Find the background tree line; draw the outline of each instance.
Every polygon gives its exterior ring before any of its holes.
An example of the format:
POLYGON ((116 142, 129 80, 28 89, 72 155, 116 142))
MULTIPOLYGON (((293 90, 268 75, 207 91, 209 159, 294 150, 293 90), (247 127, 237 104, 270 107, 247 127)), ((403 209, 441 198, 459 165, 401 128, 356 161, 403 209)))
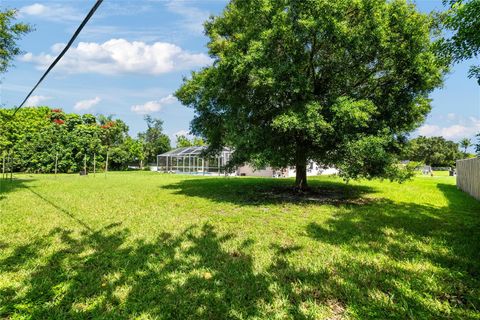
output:
POLYGON ((407 142, 403 152, 403 159, 420 162, 435 167, 454 167, 456 163, 456 160, 465 158, 474 157, 475 155, 467 152, 467 149, 472 145, 470 140, 466 138, 462 139, 457 143, 446 139, 442 137, 428 137, 420 136, 407 142))
POLYGON ((131 164, 135 164, 141 167, 146 163, 156 162, 156 155, 170 150, 170 139, 163 131, 163 121, 146 116, 147 129, 135 138, 131 137, 128 132, 129 128, 124 121, 109 116, 101 115, 66 113, 59 109, 52 109, 48 107, 22 108, 13 119, 11 115, 12 111, 8 109, 0 109, 0 151, 2 155, 8 157, 8 151, 12 154, 14 169, 18 171, 44 173, 54 171, 56 159, 58 159, 58 172, 79 172, 86 163, 88 170, 93 170, 94 158, 98 169, 105 168, 105 161, 108 152, 108 168, 115 170, 124 170, 131 164))

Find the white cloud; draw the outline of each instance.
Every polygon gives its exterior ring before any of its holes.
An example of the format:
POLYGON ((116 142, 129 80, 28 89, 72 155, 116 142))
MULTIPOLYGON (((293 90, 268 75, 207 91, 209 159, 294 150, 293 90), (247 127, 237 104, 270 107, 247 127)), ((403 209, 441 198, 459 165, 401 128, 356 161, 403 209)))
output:
POLYGON ((462 119, 460 123, 447 126, 432 125, 426 124, 419 128, 416 132, 420 135, 427 136, 442 136, 447 139, 453 140, 457 140, 466 137, 472 137, 480 131, 480 119, 475 117, 471 117, 466 120, 462 119))
POLYGON ((101 100, 101 98, 97 97, 96 97, 92 99, 82 100, 77 102, 74 107, 75 110, 87 110, 98 104, 101 100))
POLYGON ((181 130, 177 132, 174 135, 175 137, 180 136, 184 136, 188 137, 190 136, 190 132, 187 130, 181 130))
POLYGON ((431 136, 438 135, 437 133, 439 132, 440 128, 439 126, 426 124, 422 126, 417 130, 417 131, 419 135, 426 136, 431 136))
MULTIPOLYGON (((112 39, 103 43, 89 42, 80 42, 77 46, 70 49, 57 66, 58 69, 67 73, 97 73, 110 75, 124 73, 152 74, 156 75, 171 72, 177 70, 184 70, 207 65, 211 63, 211 59, 206 54, 200 53, 190 53, 173 44, 164 42, 157 42, 150 44, 139 41, 130 42, 124 39, 112 39)), ((50 63, 54 60, 62 44, 56 44, 51 47, 52 54, 46 54, 44 53, 37 55, 30 53, 25 54, 22 58, 23 61, 35 63, 39 69, 46 69, 50 63)))
POLYGON ((49 97, 48 97, 40 95, 32 95, 34 96, 30 96, 25 103, 25 106, 31 106, 31 107, 35 106, 39 106, 42 102, 47 100, 51 98, 49 97))
POLYGON ((56 21, 79 21, 82 19, 82 15, 78 12, 72 8, 63 5, 55 4, 46 5, 38 3, 34 3, 34 4, 22 7, 19 10, 20 15, 25 16, 23 15, 33 16, 47 20, 56 21))
POLYGON ((161 110, 165 105, 173 104, 177 101, 175 97, 173 95, 169 95, 159 100, 153 101, 149 101, 143 104, 139 105, 133 105, 131 108, 132 111, 139 114, 147 114, 157 112, 161 110))

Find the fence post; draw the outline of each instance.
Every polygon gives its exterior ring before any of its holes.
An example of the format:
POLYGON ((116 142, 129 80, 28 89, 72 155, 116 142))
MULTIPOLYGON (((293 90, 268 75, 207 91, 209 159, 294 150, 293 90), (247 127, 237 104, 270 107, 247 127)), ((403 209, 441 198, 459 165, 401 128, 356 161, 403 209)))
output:
POLYGON ((10 181, 13 181, 13 155, 10 149, 9 154, 10 170, 10 181))
POLYGON ((58 152, 56 152, 55 163, 55 178, 57 177, 58 161, 58 152))
POLYGON ((1 158, 3 158, 2 163, 2 179, 5 179, 5 164, 6 166, 5 157, 5 151, 3 151, 2 154, 3 157, 1 158))
POLYGON ((105 178, 107 177, 108 167, 108 166, 109 150, 107 149, 106 159, 105 166, 105 178))

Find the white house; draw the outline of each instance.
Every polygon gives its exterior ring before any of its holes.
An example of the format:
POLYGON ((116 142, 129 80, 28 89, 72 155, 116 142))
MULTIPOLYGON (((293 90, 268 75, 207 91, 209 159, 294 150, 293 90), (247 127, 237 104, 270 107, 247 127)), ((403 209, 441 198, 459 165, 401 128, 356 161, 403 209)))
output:
MULTIPOLYGON (((240 176, 253 176, 270 177, 281 178, 296 177, 296 170, 294 166, 279 169, 275 169, 271 167, 268 167, 257 169, 247 164, 237 168, 236 174, 240 176)), ((315 161, 310 161, 307 167, 307 176, 328 175, 337 174, 338 170, 334 168, 325 168, 319 165, 315 161)))

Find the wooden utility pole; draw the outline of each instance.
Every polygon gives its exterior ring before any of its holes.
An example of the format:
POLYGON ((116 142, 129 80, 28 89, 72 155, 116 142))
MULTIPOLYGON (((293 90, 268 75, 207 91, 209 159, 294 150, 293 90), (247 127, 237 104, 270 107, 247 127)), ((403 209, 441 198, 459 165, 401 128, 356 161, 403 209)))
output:
POLYGON ((3 158, 2 156, 3 160, 2 158, 2 179, 5 179, 5 164, 6 166, 5 157, 5 151, 3 151, 2 154, 3 158))
POLYGON ((4 153, 2 150, 3 161, 2 172, 2 176, 0 180, 0 201, 2 196, 3 190, 3 182, 4 178, 5 162, 4 153))
POLYGON ((58 161, 58 152, 56 152, 55 163, 55 177, 57 177, 58 161))
POLYGON ((107 151, 106 157, 105 168, 105 178, 107 177, 108 167, 109 151, 108 149, 107 151))
POLYGON ((11 151, 9 151, 9 155, 10 169, 10 179, 12 182, 13 178, 13 156, 11 151))

